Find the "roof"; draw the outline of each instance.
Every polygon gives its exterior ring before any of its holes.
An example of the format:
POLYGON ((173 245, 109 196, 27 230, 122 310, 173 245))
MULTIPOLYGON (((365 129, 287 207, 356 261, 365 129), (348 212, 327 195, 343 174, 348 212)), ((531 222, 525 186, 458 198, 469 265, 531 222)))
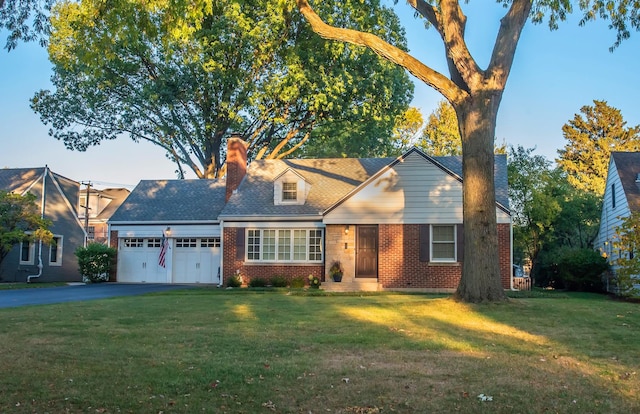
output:
MULTIPOLYGON (((384 168, 396 162, 399 158, 335 158, 331 159, 305 159, 259 160, 253 161, 248 167, 246 176, 241 183, 238 192, 231 197, 221 215, 225 217, 291 217, 310 218, 319 217, 329 208, 384 168), (288 169, 292 169, 304 178, 311 187, 304 205, 274 205, 274 180, 288 169)), ((495 155, 496 201, 508 210, 507 164, 505 155, 495 155)), ((428 157, 418 150, 409 150, 404 156, 412 152, 417 152, 447 172, 456 175, 459 179, 462 175, 462 157, 428 157)))
POLYGON ((101 219, 107 219, 111 217, 117 209, 125 200, 130 194, 129 190, 125 188, 107 188, 105 189, 95 191, 100 195, 111 199, 112 201, 98 214, 96 218, 101 219))
POLYGON ((10 168, 0 169, 0 189, 10 192, 22 193, 34 182, 38 180, 42 175, 44 171, 44 167, 38 168, 10 168))
POLYGON ((141 180, 127 198, 110 218, 109 223, 120 222, 157 222, 216 221, 225 203, 225 183, 217 180, 201 179, 194 179, 190 180, 141 180))
POLYGON ((616 166, 621 183, 631 211, 640 211, 640 187, 636 180, 640 172, 640 152, 612 152, 611 155, 616 166))

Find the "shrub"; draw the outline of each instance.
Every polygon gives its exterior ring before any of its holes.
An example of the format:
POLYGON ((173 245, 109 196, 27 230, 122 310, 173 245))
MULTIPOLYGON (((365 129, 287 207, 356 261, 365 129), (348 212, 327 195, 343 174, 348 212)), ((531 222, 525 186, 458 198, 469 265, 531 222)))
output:
POLYGON ((239 275, 234 275, 227 279, 227 284, 226 282, 227 287, 235 288, 243 286, 242 285, 242 281, 239 275))
POLYGON ((545 286, 553 286, 554 288, 578 291, 603 292, 604 288, 602 278, 603 273, 609 269, 609 265, 605 258, 601 257, 599 253, 590 249, 578 249, 563 247, 549 252, 545 252, 541 258, 540 269, 537 280, 545 286))
POLYGON ((249 281, 249 287, 266 287, 267 283, 267 282, 265 279, 261 278, 254 278, 249 281))
POLYGON ((288 280, 283 276, 273 276, 270 281, 271 285, 274 287, 287 287, 288 285, 288 280))
POLYGON ((114 260, 116 253, 116 249, 107 246, 100 243, 90 243, 85 247, 78 247, 74 253, 78 259, 79 270, 85 282, 97 283, 109 280, 109 274, 113 267, 114 260))
POLYGON ((304 278, 302 277, 296 277, 292 279, 290 285, 291 288, 304 288, 306 283, 304 278))
POLYGON ((321 282, 319 278, 315 276, 311 275, 310 274, 308 278, 309 282, 309 287, 313 289, 319 289, 321 282))

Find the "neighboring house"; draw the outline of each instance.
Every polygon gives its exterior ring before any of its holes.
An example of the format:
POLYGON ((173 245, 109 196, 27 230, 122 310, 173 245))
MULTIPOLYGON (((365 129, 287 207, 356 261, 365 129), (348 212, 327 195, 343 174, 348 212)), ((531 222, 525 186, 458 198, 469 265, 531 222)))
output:
MULTIPOLYGON (((612 266, 615 275, 616 263, 621 254, 628 254, 628 252, 621 252, 615 248, 616 232, 621 223, 623 218, 627 217, 633 212, 640 212, 640 152, 612 152, 610 157, 599 230, 598 234, 594 242, 595 249, 601 252, 612 266)), ((607 291, 615 291, 615 286, 609 286, 609 280, 607 280, 607 291)))
POLYGON ((13 249, 0 265, 0 280, 12 282, 40 281, 44 282, 59 281, 81 281, 75 250, 84 245, 85 233, 82 224, 79 220, 77 208, 80 188, 79 183, 54 173, 46 166, 42 168, 0 169, 0 186, 3 190, 23 195, 29 193, 35 194, 42 215, 53 223, 50 228, 56 242, 49 245, 25 241, 13 249))
MULTIPOLYGON (((242 166, 247 164, 241 150, 237 153, 230 148, 227 163, 228 173, 227 182, 233 194, 219 216, 223 229, 223 279, 239 274, 245 283, 254 278, 269 279, 275 275, 289 278, 315 276, 323 279, 323 287, 344 290, 395 290, 452 291, 457 287, 462 271, 463 238, 461 157, 431 157, 414 148, 398 158, 356 159, 314 159, 258 160, 252 162, 244 175, 242 166), (330 267, 337 259, 345 272, 341 283, 332 282, 327 275, 330 267)), ((511 218, 508 206, 506 156, 498 154, 495 159, 496 199, 501 277, 503 288, 512 288, 511 231, 511 218)))
POLYGON ((117 271, 110 281, 127 282, 170 283, 211 283, 216 284, 220 282, 221 230, 218 216, 224 206, 226 188, 224 183, 213 180, 144 180, 139 183, 111 217, 108 222, 110 231, 110 245, 117 248, 117 271), (159 258, 162 250, 164 259, 159 258))
POLYGON ((108 227, 107 221, 130 194, 130 190, 123 188, 115 188, 97 189, 88 187, 80 192, 78 209, 79 213, 79 217, 87 234, 88 241, 106 244, 109 238, 108 227), (87 197, 90 201, 87 203, 87 197))

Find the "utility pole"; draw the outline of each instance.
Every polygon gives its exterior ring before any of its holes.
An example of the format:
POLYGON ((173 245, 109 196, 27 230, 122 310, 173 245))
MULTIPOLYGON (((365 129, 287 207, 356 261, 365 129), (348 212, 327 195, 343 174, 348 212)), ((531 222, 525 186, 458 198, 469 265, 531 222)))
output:
POLYGON ((85 244, 84 242, 85 247, 87 246, 88 242, 89 232, 88 234, 89 222, 89 213, 90 189, 92 184, 89 180, 88 182, 83 182, 80 184, 86 185, 86 194, 85 207, 84 205, 85 211, 84 223, 85 237, 85 244))

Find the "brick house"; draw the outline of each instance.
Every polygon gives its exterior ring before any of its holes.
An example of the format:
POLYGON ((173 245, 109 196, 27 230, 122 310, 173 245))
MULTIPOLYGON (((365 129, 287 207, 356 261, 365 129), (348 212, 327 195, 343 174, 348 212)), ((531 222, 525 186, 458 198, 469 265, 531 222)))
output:
MULTIPOLYGON (((410 290, 451 292, 457 287, 462 272, 462 165, 460 157, 431 157, 416 149, 410 150, 398 158, 367 158, 254 160, 245 171, 246 151, 240 141, 233 141, 229 148, 227 187, 228 200, 219 217, 222 227, 222 278, 240 275, 245 283, 254 278, 269 279, 275 275, 289 278, 315 276, 323 280, 323 288, 338 290, 410 290), (339 261, 344 272, 342 282, 333 282, 327 273, 333 261, 339 261)), ((502 286, 506 289, 512 288, 512 253, 511 219, 508 203, 506 155, 495 155, 496 202, 502 286)))

